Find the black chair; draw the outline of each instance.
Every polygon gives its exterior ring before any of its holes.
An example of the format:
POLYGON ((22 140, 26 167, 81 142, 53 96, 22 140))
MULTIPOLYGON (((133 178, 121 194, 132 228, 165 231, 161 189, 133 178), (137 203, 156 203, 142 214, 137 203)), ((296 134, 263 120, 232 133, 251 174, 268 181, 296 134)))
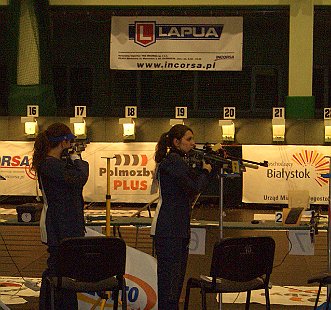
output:
POLYGON ((119 290, 122 290, 122 309, 127 309, 125 282, 124 276, 125 272, 126 256, 126 245, 123 239, 101 236, 92 237, 81 237, 64 239, 61 243, 59 249, 59 256, 56 271, 56 276, 52 276, 47 278, 50 284, 51 294, 51 308, 55 309, 55 297, 59 290, 64 289, 70 290, 76 292, 98 292, 100 297, 98 301, 104 306, 106 301, 109 297, 107 292, 112 292, 114 301, 114 310, 118 308, 119 290))
POLYGON ((275 244, 274 240, 270 237, 242 237, 240 238, 227 238, 215 243, 213 253, 210 272, 210 277, 204 276, 200 276, 200 278, 189 278, 187 282, 184 310, 188 310, 190 290, 192 288, 200 288, 202 301, 202 309, 207 310, 206 299, 206 293, 232 293, 247 292, 246 303, 245 310, 249 309, 251 292, 252 290, 265 289, 266 309, 270 309, 269 286, 269 282, 273 267, 275 244))
MULTIPOLYGON (((329 272, 325 272, 318 275, 312 277, 308 279, 308 284, 315 283, 319 283, 319 287, 316 298, 314 308, 314 310, 317 309, 322 286, 330 285, 331 283, 331 273, 329 272)), ((326 310, 329 310, 330 306, 331 292, 327 297, 326 310)))

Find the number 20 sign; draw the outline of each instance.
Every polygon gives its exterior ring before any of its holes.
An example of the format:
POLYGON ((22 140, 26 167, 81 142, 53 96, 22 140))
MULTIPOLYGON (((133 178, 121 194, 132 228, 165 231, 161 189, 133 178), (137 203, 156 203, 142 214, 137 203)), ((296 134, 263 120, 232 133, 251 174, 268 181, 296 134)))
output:
POLYGON ((224 107, 223 110, 223 118, 226 119, 234 119, 236 118, 235 111, 235 107, 224 107))

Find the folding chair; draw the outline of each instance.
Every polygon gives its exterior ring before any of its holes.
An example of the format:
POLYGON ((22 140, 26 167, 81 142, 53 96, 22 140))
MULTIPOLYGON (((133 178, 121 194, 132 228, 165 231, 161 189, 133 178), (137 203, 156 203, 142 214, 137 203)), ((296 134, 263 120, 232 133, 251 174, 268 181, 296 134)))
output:
POLYGON ((100 297, 97 303, 101 302, 101 310, 109 297, 105 292, 112 292, 114 301, 114 310, 118 309, 119 290, 122 290, 122 309, 127 309, 125 282, 124 276, 125 272, 126 256, 126 243, 121 239, 102 236, 92 237, 80 237, 63 239, 59 247, 59 257, 56 269, 56 275, 47 278, 50 284, 51 294, 51 309, 55 309, 55 296, 62 288, 76 292, 98 292, 100 297))
MULTIPOLYGON (((318 275, 316 275, 308 279, 308 284, 315 283, 315 282, 319 283, 319 287, 316 298, 314 306, 314 310, 317 309, 322 286, 330 285, 331 283, 331 273, 329 272, 325 272, 318 275)), ((329 293, 327 297, 325 310, 329 310, 330 308, 331 293, 329 293)))
POLYGON ((200 278, 189 278, 187 282, 184 310, 188 310, 190 290, 192 288, 200 288, 202 301, 202 309, 207 310, 206 299, 206 293, 232 293, 247 292, 245 309, 248 310, 250 305, 251 290, 265 289, 266 309, 270 309, 269 286, 270 276, 272 272, 275 249, 275 241, 270 237, 242 237, 240 238, 227 238, 215 243, 213 253, 210 271, 210 277, 202 275, 200 278))

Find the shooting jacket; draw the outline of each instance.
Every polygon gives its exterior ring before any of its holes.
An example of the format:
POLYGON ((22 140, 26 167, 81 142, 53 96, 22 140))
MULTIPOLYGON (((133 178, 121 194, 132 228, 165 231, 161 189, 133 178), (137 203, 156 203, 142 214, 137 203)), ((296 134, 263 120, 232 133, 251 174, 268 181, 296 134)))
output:
POLYGON ((42 241, 50 246, 58 246, 61 240, 68 237, 75 237, 84 236, 85 232, 84 215, 84 203, 82 193, 83 187, 87 181, 89 173, 89 165, 85 160, 77 159, 70 164, 62 160, 50 156, 41 162, 38 171, 39 186, 43 192, 44 200, 44 207, 40 222, 42 241), (43 226, 46 230, 46 234, 47 240, 43 239, 43 226))
POLYGON ((160 197, 153 220, 151 230, 151 235, 158 237, 190 238, 190 216, 192 203, 197 194, 201 193, 208 183, 209 175, 208 171, 204 170, 199 174, 184 161, 183 155, 179 151, 173 150, 160 163, 157 171, 159 183, 160 197))

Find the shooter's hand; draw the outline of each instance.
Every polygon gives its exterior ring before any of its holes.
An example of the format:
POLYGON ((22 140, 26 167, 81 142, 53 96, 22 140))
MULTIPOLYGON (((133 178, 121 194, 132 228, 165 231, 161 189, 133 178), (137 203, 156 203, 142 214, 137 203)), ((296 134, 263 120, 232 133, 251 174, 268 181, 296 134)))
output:
POLYGON ((208 171, 210 173, 212 169, 212 166, 209 164, 204 161, 206 160, 203 160, 202 163, 202 169, 204 169, 208 171))
POLYGON ((73 162, 77 159, 81 159, 80 155, 78 153, 74 152, 72 153, 70 153, 70 158, 73 162))

